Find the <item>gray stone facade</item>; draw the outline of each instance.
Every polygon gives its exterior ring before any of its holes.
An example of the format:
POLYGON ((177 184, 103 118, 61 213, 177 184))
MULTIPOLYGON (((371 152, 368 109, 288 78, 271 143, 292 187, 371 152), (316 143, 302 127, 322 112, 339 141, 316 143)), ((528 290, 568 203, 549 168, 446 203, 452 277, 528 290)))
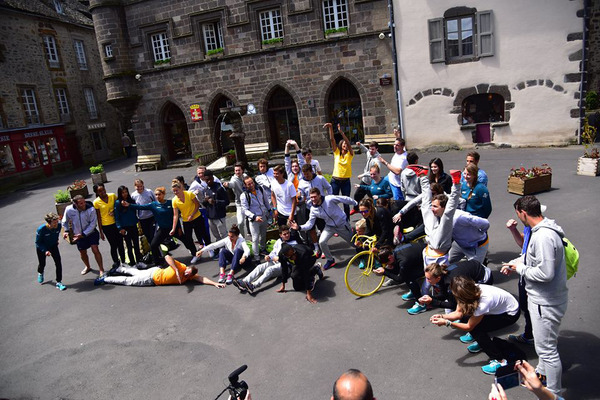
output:
POLYGON ((109 102, 126 115, 130 115, 140 154, 162 154, 166 159, 173 158, 167 151, 169 138, 165 121, 166 109, 175 105, 184 115, 192 154, 219 151, 218 124, 213 121, 221 100, 226 97, 235 105, 254 104, 258 114, 245 116, 243 121, 248 143, 269 142, 273 150, 273 115, 268 110, 276 108, 271 101, 274 93, 284 91, 293 99, 302 145, 309 145, 318 152, 330 148, 322 124, 329 120, 329 101, 332 88, 341 78, 351 84, 359 95, 364 134, 389 132, 397 122, 394 85, 380 86, 380 78, 393 76, 391 42, 387 36, 389 15, 386 0, 348 0, 348 30, 326 34, 323 21, 323 2, 315 0, 293 1, 217 1, 169 0, 123 1, 91 0, 90 5, 99 46, 111 45, 114 57, 102 61, 109 102), (283 39, 275 43, 262 43, 259 13, 272 9, 280 10, 283 27, 283 39), (223 35, 222 52, 208 56, 204 42, 203 23, 221 23, 223 35), (154 62, 151 35, 164 31, 168 39, 170 58, 159 64, 154 62), (204 116, 204 121, 192 122, 190 108, 191 104, 199 104, 204 116), (379 38, 380 32, 385 34, 384 41, 379 38))
POLYGON ((0 110, 2 121, 1 132, 7 132, 27 128, 64 125, 65 137, 71 141, 73 153, 68 155, 76 166, 82 162, 89 164, 99 162, 122 153, 120 133, 115 110, 106 103, 106 88, 103 81, 99 54, 91 19, 86 7, 76 0, 61 0, 62 14, 58 13, 51 1, 34 1, 2 0, 0 4, 0 110), (21 96, 23 87, 34 89, 39 115, 39 123, 28 123, 21 96), (52 36, 56 45, 58 62, 50 65, 43 36, 52 36), (61 115, 55 89, 64 89, 70 113, 61 115), (84 92, 86 88, 92 90, 97 116, 91 115, 88 109, 84 92), (76 57, 75 40, 84 46, 85 61, 76 57))

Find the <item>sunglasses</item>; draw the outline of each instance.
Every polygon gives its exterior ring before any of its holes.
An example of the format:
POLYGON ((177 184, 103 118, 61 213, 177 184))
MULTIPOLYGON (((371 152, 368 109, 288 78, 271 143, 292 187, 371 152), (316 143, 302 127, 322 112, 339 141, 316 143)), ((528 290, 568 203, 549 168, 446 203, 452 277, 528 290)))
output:
POLYGON ((360 214, 368 214, 369 212, 369 210, 360 210, 360 212, 359 210, 360 214))

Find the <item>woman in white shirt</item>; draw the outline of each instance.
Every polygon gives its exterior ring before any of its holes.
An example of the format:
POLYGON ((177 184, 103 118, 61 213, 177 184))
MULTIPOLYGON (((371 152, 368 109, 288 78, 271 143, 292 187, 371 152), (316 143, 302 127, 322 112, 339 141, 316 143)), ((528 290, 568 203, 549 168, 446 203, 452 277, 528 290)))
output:
POLYGON ((433 315, 429 320, 436 325, 456 328, 470 333, 474 341, 468 346, 468 351, 472 353, 485 352, 491 360, 488 365, 481 367, 484 373, 492 375, 502 366, 507 365, 507 358, 509 354, 490 338, 487 333, 510 326, 518 320, 520 313, 518 301, 511 294, 500 288, 482 284, 477 284, 470 278, 458 276, 452 279, 451 291, 457 302, 457 307, 455 311, 444 315, 440 314, 433 315), (467 322, 462 322, 467 318, 467 322))
POLYGON ((206 246, 197 252, 196 256, 201 257, 203 252, 218 249, 222 249, 219 253, 219 271, 220 269, 218 283, 225 283, 228 285, 232 283, 235 273, 246 261, 250 254, 250 250, 244 238, 240 233, 239 227, 235 224, 229 229, 227 237, 206 246), (228 274, 225 276, 225 271, 228 264, 232 264, 228 274))

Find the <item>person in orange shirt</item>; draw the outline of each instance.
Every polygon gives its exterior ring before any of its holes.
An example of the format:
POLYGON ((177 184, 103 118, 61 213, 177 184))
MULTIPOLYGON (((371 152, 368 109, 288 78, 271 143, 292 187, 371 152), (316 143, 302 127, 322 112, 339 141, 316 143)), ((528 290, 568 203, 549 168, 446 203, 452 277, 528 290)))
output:
POLYGON ((215 282, 206 277, 198 275, 198 270, 195 266, 189 267, 182 263, 174 259, 169 255, 165 255, 165 261, 169 264, 167 268, 154 267, 146 270, 139 270, 124 264, 112 269, 109 273, 101 276, 94 281, 95 286, 107 283, 129 286, 156 286, 182 284, 190 280, 195 280, 203 284, 213 285, 218 288, 224 288, 224 284, 215 282), (118 273, 124 276, 113 276, 118 273))

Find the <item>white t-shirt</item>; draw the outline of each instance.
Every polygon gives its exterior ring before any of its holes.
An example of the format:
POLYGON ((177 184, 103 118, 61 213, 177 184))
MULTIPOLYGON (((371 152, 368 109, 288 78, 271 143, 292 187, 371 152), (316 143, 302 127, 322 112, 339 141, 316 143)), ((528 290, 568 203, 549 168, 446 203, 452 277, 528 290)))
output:
MULTIPOLYGON (((408 153, 405 151, 401 155, 395 153, 390 163, 390 165, 404 169, 407 167, 408 163, 406 158, 408 153)), ((391 171, 388 174, 388 180, 390 184, 397 187, 401 187, 401 179, 400 174, 396 174, 391 171)))
POLYGON ((518 302, 512 294, 500 288, 494 286, 479 284, 479 287, 481 291, 481 297, 478 306, 473 314, 475 316, 488 315, 497 315, 507 313, 510 315, 515 315, 519 308, 518 302))
POLYGON ((278 213, 283 215, 290 216, 292 210, 292 206, 293 200, 296 196, 297 192, 293 184, 286 180, 280 185, 276 180, 271 180, 271 189, 275 196, 277 203, 277 209, 278 213))
POLYGON ((310 163, 310 164, 312 167, 314 173, 316 174, 320 172, 322 172, 320 165, 318 160, 312 159, 310 163))

